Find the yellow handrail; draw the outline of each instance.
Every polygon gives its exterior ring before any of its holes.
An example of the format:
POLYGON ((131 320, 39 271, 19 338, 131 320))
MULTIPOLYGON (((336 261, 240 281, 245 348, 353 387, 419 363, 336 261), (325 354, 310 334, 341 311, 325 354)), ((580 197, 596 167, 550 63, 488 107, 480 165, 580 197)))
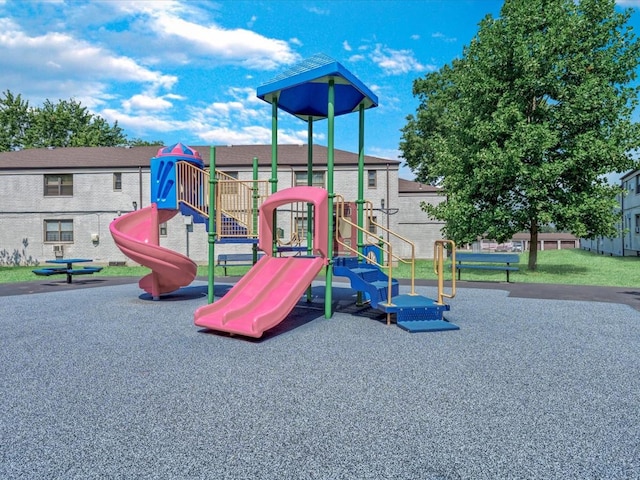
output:
MULTIPOLYGON (((253 220, 257 215, 257 209, 268 195, 269 185, 267 180, 252 181, 242 181, 216 170, 215 175, 218 180, 216 190, 216 229, 219 238, 227 238, 240 237, 257 238, 258 232, 253 220), (223 217, 233 218, 239 227, 234 229, 223 228, 222 221, 223 217)), ((178 202, 184 203, 208 218, 209 214, 209 172, 201 169, 187 162, 177 162, 176 167, 178 190, 178 202)))
POLYGON ((437 303, 441 305, 443 304, 443 297, 452 298, 456 295, 455 255, 456 247, 455 242, 451 240, 437 240, 434 244, 434 272, 436 273, 438 281, 438 296, 437 303), (451 247, 452 276, 451 293, 446 295, 444 292, 444 262, 447 256, 444 254, 447 244, 451 247))
MULTIPOLYGON (((335 196, 336 200, 336 222, 343 222, 359 231, 363 233, 363 243, 367 245, 374 245, 380 247, 383 253, 383 257, 387 258, 387 265, 383 265, 373 258, 365 255, 358 250, 347 244, 341 241, 337 234, 335 238, 337 243, 344 247, 345 251, 353 253, 369 263, 377 266, 387 273, 388 280, 387 299, 386 306, 394 306, 391 302, 393 271, 393 258, 403 263, 411 265, 411 290, 410 295, 417 295, 415 291, 415 246, 412 242, 381 225, 373 221, 373 206, 371 202, 365 202, 365 216, 369 224, 374 225, 379 228, 384 232, 410 245, 411 249, 411 257, 409 261, 394 254, 392 244, 384 239, 375 235, 368 230, 352 222, 349 218, 344 216, 344 198, 339 194, 335 196)), ((337 225, 336 232, 340 231, 339 225, 337 225)))

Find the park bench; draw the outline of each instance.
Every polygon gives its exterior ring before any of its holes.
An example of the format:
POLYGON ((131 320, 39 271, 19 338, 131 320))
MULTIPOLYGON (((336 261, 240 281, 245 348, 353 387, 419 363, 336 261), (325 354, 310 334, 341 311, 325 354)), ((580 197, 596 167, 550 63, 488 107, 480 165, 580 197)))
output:
POLYGON ((510 265, 519 263, 519 255, 506 253, 480 253, 456 252, 455 256, 456 262, 455 267, 458 273, 458 280, 460 280, 461 270, 465 269, 488 270, 492 270, 505 271, 507 282, 509 282, 509 273, 512 271, 519 271, 518 267, 510 265))
MULTIPOLYGON (((253 260, 253 254, 251 253, 249 254, 218 254, 217 261, 215 267, 219 267, 224 269, 224 275, 227 276, 227 268, 233 266, 240 266, 249 267, 254 265, 253 260)), ((258 254, 258 260, 264 256, 264 254, 258 254)))

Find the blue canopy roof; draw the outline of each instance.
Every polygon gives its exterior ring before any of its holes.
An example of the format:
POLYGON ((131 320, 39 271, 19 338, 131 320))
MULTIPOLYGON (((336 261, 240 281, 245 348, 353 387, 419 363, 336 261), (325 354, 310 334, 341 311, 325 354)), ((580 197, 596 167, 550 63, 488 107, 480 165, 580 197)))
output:
POLYGON ((268 82, 257 89, 257 97, 269 103, 276 101, 279 108, 306 121, 323 119, 328 117, 328 87, 330 79, 334 79, 335 85, 334 116, 350 113, 358 110, 360 103, 364 104, 364 109, 378 107, 378 98, 374 93, 342 65, 327 55, 317 54, 297 64, 268 82))
POLYGON ((177 143, 172 145, 159 148, 155 158, 160 158, 160 157, 177 161, 183 160, 195 164, 200 168, 204 168, 204 163, 199 152, 195 149, 181 143, 177 143))

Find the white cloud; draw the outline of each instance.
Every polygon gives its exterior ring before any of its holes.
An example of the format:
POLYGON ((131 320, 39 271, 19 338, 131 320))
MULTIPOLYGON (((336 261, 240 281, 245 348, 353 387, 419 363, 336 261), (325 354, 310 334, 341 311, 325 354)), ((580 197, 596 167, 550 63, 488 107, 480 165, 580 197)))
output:
MULTIPOLYGON (((214 128, 198 132, 198 137, 209 144, 232 145, 261 144, 269 144, 271 141, 271 129, 266 127, 258 126, 247 126, 241 129, 219 128, 214 128)), ((307 130, 298 131, 290 130, 278 130, 278 139, 280 144, 301 144, 307 142, 307 130)))
POLYGON ((365 60, 366 57, 363 55, 353 55, 347 59, 351 62, 355 63, 360 61, 365 60))
POLYGON ((209 55, 226 62, 254 69, 264 69, 269 70, 293 63, 299 59, 298 55, 292 51, 287 42, 283 40, 269 38, 249 30, 239 28, 228 30, 215 25, 205 26, 170 15, 163 11, 153 13, 148 26, 162 37, 173 41, 177 39, 185 42, 197 49, 199 53, 209 55))
POLYGON ((82 86, 84 84, 95 93, 106 90, 105 81, 125 82, 134 82, 147 85, 151 88, 170 88, 178 81, 175 76, 163 74, 140 65, 131 58, 115 54, 108 50, 77 39, 68 34, 52 32, 30 37, 9 19, 0 19, 0 50, 4 51, 0 58, 0 76, 5 86, 11 89, 24 90, 28 84, 30 91, 41 91, 46 90, 62 96, 74 96, 78 92, 87 93, 82 86), (22 78, 16 85, 6 81, 10 78, 10 72, 22 78), (59 82, 59 88, 52 88, 52 82, 59 82), (74 90, 69 90, 64 87, 74 86, 74 90))
POLYGON ((458 41, 456 37, 449 37, 444 34, 440 32, 436 32, 431 35, 432 39, 433 38, 439 39, 445 42, 450 43, 458 41))
POLYGON ((435 70, 436 67, 429 65, 423 65, 415 58, 414 53, 410 50, 395 50, 379 44, 377 44, 374 50, 369 56, 387 75, 398 75, 413 72, 423 72, 429 70, 435 70))
POLYGON ((138 94, 123 102, 123 106, 126 112, 129 112, 133 110, 156 111, 167 110, 174 105, 163 97, 158 97, 142 94, 138 94))
POLYGON ((343 49, 346 51, 352 51, 352 48, 348 42, 348 41, 345 40, 343 43, 343 49))
POLYGON ((413 40, 419 40, 421 38, 420 35, 416 34, 414 34, 409 37, 413 40))
POLYGON ((318 7, 312 6, 314 7, 305 7, 306 10, 311 13, 319 15, 325 15, 325 16, 330 14, 330 10, 328 9, 322 9, 318 7))
POLYGON ((101 116, 111 123, 117 121, 120 127, 124 128, 128 132, 134 132, 134 136, 144 133, 145 134, 151 132, 169 133, 185 129, 189 127, 189 121, 176 121, 154 114, 142 114, 130 115, 118 110, 108 108, 99 112, 101 116))
POLYGON ((640 0, 616 0, 616 4, 621 6, 623 7, 627 7, 640 8, 640 0))

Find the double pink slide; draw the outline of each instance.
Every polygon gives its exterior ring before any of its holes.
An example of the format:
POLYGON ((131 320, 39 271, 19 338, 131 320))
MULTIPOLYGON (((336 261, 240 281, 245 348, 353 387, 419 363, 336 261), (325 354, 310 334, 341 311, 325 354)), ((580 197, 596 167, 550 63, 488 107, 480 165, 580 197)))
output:
POLYGON ((138 263, 151 269, 151 273, 142 278, 139 282, 140 288, 152 295, 154 299, 188 285, 195 279, 197 272, 197 264, 184 255, 160 246, 159 241, 159 224, 167 221, 177 214, 177 210, 158 209, 155 203, 150 206, 118 217, 110 225, 110 232, 118 248, 128 257, 138 263))
POLYGON ((197 309, 194 316, 194 324, 205 328, 258 338, 267 330, 281 322, 294 307, 324 265, 324 259, 320 257, 275 257, 265 256, 258 261, 255 266, 236 283, 232 289, 216 302, 197 309))

